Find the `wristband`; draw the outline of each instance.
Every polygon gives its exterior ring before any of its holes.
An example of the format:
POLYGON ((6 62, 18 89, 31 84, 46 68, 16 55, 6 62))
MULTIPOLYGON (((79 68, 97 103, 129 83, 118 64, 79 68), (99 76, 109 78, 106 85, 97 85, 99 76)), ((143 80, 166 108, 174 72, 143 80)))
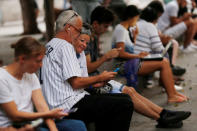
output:
POLYGON ((122 90, 124 86, 125 85, 122 85, 119 90, 122 92, 122 90))

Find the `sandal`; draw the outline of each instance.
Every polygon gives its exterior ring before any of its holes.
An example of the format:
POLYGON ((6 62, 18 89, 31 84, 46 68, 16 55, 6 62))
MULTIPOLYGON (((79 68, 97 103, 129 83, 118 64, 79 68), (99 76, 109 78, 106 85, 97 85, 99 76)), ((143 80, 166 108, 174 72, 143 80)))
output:
POLYGON ((183 98, 187 101, 189 100, 189 97, 186 96, 180 93, 177 93, 177 95, 183 98))
POLYGON ((177 99, 168 100, 168 104, 179 103, 181 103, 187 101, 187 100, 179 96, 177 96, 177 99))

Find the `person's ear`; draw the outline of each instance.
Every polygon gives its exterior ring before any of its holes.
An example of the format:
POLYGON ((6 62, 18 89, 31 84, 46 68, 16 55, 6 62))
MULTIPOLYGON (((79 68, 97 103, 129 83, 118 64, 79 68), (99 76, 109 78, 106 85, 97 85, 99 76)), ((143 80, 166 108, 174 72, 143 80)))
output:
POLYGON ((98 21, 93 21, 92 26, 94 28, 95 28, 99 25, 98 21))
POLYGON ((70 27, 67 23, 66 26, 64 28, 65 31, 70 31, 70 27))
POLYGON ((18 61, 21 62, 25 62, 23 61, 27 58, 23 55, 19 55, 21 56, 18 56, 18 61))

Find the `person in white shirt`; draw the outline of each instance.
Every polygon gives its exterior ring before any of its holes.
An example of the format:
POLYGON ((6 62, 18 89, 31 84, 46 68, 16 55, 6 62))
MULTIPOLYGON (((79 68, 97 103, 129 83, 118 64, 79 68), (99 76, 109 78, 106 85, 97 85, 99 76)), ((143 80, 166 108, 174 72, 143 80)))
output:
POLYGON ((157 21, 157 14, 155 10, 150 7, 146 7, 142 12, 140 18, 140 19, 137 23, 137 25, 139 32, 137 37, 136 40, 134 48, 134 52, 135 54, 139 54, 141 52, 148 52, 154 54, 158 53, 162 53, 164 47, 160 39, 158 31, 155 25, 154 25, 157 21), (151 16, 147 17, 145 17, 149 15, 147 14, 151 14, 151 16))
POLYGON ((191 13, 186 13, 181 17, 178 18, 178 16, 179 6, 183 7, 186 6, 186 0, 174 0, 170 2, 165 6, 165 10, 161 17, 159 18, 158 23, 158 29, 163 33, 172 37, 176 39, 182 35, 184 33, 185 33, 184 48, 188 47, 188 45, 190 45, 196 32, 197 32, 197 28, 196 24, 197 22, 196 20, 191 18, 191 13))
POLYGON ((133 79, 133 73, 136 77, 136 75, 146 75, 152 73, 157 70, 161 71, 160 72, 160 77, 163 83, 166 90, 166 92, 168 96, 168 102, 182 102, 187 101, 188 98, 186 96, 179 93, 175 90, 174 85, 173 77, 169 63, 169 62, 165 57, 163 60, 159 61, 141 61, 140 57, 141 58, 142 58, 148 54, 146 52, 142 52, 139 54, 134 54, 133 49, 133 48, 135 44, 135 40, 138 33, 138 31, 137 30, 133 30, 133 32, 128 31, 129 28, 132 27, 136 26, 136 23, 139 17, 139 15, 137 7, 133 5, 131 5, 127 7, 125 15, 125 19, 119 24, 116 26, 113 34, 112 41, 112 46, 115 48, 121 48, 121 50, 117 60, 117 62, 121 63, 122 66, 123 64, 123 68, 125 75, 126 79, 127 77, 127 82, 133 79), (133 36, 131 36, 131 33, 133 33, 133 36), (129 38, 134 37, 131 39, 129 38))
MULTIPOLYGON (((181 114, 178 110, 178 117, 176 117, 177 112, 173 111, 167 110, 153 103, 149 100, 141 95, 132 87, 127 86, 114 80, 111 80, 103 86, 99 88, 92 88, 87 90, 91 93, 124 93, 128 94, 131 98, 133 102, 135 111, 143 115, 153 119, 157 121, 158 123, 157 127, 166 127, 171 128, 175 127, 173 125, 181 124, 180 119, 181 114), (169 124, 169 123, 173 123, 174 124, 169 124), (178 118, 179 120, 176 119, 178 118)), ((91 38, 95 38, 102 34, 106 32, 106 30, 100 30, 104 27, 106 28, 111 25, 114 19, 113 13, 107 8, 101 6, 97 6, 93 11, 91 15, 91 20, 92 26, 94 33, 91 35, 87 33, 82 35, 83 31, 80 36, 83 41, 78 40, 80 41, 78 42, 86 42, 87 37, 91 38)), ((92 76, 97 75, 100 73, 97 69, 107 61, 109 61, 108 57, 110 53, 112 55, 109 56, 117 57, 116 53, 112 53, 113 49, 108 52, 102 56, 100 58, 98 53, 99 52, 97 52, 99 44, 98 39, 93 39, 95 40, 90 40, 85 51, 86 55, 87 66, 89 75, 92 76)), ((90 32, 88 28, 83 27, 82 30, 87 30, 84 32, 90 32)), ((188 116, 184 114, 191 114, 187 112, 182 112, 182 116, 188 116)))
POLYGON ((48 106, 45 101, 44 97, 43 97, 39 81, 35 73, 42 65, 42 59, 45 53, 45 47, 41 45, 38 41, 30 37, 24 37, 12 45, 12 48, 14 48, 15 58, 14 62, 6 66, 0 67, 0 87, 1 85, 0 92, 0 127, 8 128, 12 126, 16 128, 22 128, 26 126, 26 124, 30 124, 30 121, 35 120, 41 118, 45 119, 46 126, 43 125, 38 128, 40 129, 51 130, 55 131, 59 130, 60 131, 66 130, 70 131, 74 131, 71 126, 79 126, 79 128, 75 128, 82 131, 86 131, 85 124, 81 121, 76 123, 72 120, 60 120, 55 123, 53 119, 59 119, 63 117, 68 116, 68 113, 62 111, 64 110, 60 108, 49 110, 48 106), (34 112, 34 108, 33 105, 34 105, 37 112, 34 112))
MULTIPOLYGON (((170 63, 174 77, 175 82, 176 84, 180 84, 180 82, 184 79, 180 77, 186 72, 186 69, 177 65, 176 64, 176 60, 178 55, 179 45, 178 41, 171 37, 162 33, 163 32, 159 31, 158 30, 160 38, 163 45, 165 46, 170 42, 172 42, 172 48, 171 48, 168 50, 169 58, 170 63)), ((162 3, 159 1, 154 1, 150 2, 147 6, 151 7, 151 8, 155 9, 155 10, 157 13, 158 17, 159 17, 163 14, 164 10, 162 3)))
POLYGON ((117 73, 115 72, 109 72, 105 71, 99 75, 96 76, 88 77, 86 64, 86 60, 85 55, 83 50, 86 48, 86 44, 79 43, 82 26, 82 19, 75 11, 69 10, 61 13, 58 18, 56 22, 56 38, 54 38, 46 44, 47 48, 46 55, 43 60, 43 66, 41 70, 41 80, 43 81, 42 90, 43 88, 43 93, 50 108, 51 109, 58 107, 69 109, 74 108, 78 108, 78 110, 67 117, 71 118, 83 120, 85 122, 94 122, 96 130, 105 131, 113 130, 114 131, 128 131, 130 126, 130 121, 132 116, 133 110, 133 104, 129 96, 125 94, 111 94, 91 95, 83 89, 91 87, 96 88, 100 85, 104 84, 105 82, 114 78, 117 73), (84 59, 83 63, 80 59, 84 59))

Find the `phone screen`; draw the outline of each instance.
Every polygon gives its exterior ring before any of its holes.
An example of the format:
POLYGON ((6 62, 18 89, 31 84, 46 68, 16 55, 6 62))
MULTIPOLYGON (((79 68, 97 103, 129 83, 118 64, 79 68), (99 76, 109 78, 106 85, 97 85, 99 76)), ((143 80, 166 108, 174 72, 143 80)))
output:
POLYGON ((118 72, 120 69, 121 68, 117 68, 112 72, 118 72))
POLYGON ((63 110, 63 112, 68 113, 72 113, 77 111, 79 109, 77 108, 71 108, 70 110, 66 109, 63 110))

